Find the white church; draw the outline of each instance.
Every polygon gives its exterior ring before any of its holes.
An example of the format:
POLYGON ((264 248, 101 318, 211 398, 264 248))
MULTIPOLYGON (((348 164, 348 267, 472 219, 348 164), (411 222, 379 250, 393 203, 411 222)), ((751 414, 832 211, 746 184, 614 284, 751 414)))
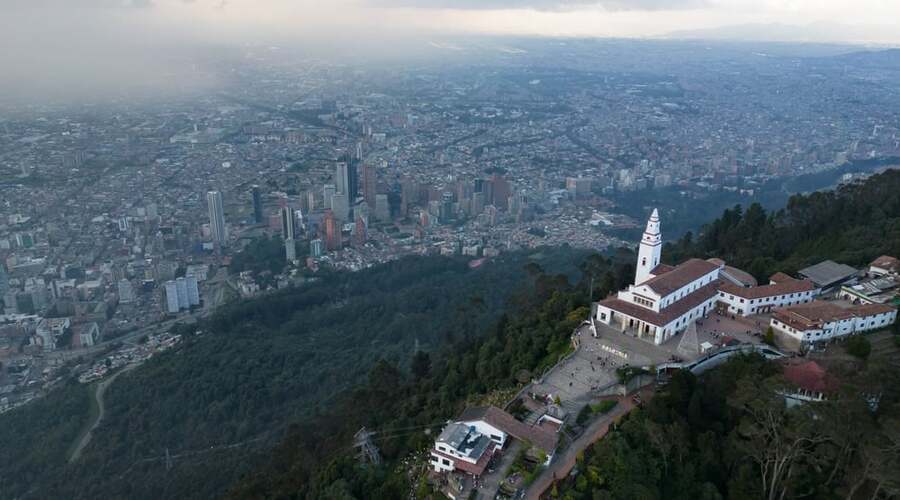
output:
POLYGON ((698 259, 691 259, 675 267, 660 264, 662 241, 658 211, 654 209, 640 243, 634 284, 616 295, 599 302, 596 308, 596 320, 622 331, 657 344, 661 344, 683 330, 696 319, 706 314, 714 308, 718 297, 718 288, 721 282, 720 274, 725 266, 721 261, 714 262, 698 259))
POLYGON ((809 279, 797 279, 780 272, 770 276, 768 284, 759 285, 753 276, 718 259, 690 259, 674 267, 660 263, 662 241, 658 211, 654 209, 641 239, 638 255, 634 284, 596 304, 594 319, 624 333, 658 344, 662 344, 714 309, 725 314, 744 316, 773 313, 770 323, 775 331, 802 343, 811 343, 888 326, 897 318, 896 308, 888 305, 860 305, 849 307, 839 307, 833 303, 816 300, 823 292, 809 279))

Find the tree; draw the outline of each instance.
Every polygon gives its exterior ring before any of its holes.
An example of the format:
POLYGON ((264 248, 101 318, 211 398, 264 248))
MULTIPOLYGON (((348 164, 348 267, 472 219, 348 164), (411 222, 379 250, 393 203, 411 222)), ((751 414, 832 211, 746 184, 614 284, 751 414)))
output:
POLYGON ((411 364, 411 372, 416 379, 421 379, 426 377, 430 374, 431 366, 431 361, 430 356, 427 352, 417 351, 413 356, 411 364))
POLYGON ((764 342, 769 345, 774 346, 775 346, 775 334, 773 329, 770 325, 766 330, 764 338, 764 342))
POLYGON ((742 414, 736 434, 733 438, 733 444, 759 468, 760 494, 768 500, 782 500, 789 495, 794 496, 799 492, 791 492, 794 479, 799 475, 798 471, 815 456, 816 447, 828 439, 818 433, 815 421, 809 414, 809 405, 801 405, 787 410, 782 396, 783 386, 771 379, 763 380, 748 377, 739 382, 737 389, 728 402, 742 414))
POLYGON ((853 335, 845 342, 845 348, 848 353, 860 359, 867 359, 871 351, 871 344, 868 339, 861 335, 853 335))

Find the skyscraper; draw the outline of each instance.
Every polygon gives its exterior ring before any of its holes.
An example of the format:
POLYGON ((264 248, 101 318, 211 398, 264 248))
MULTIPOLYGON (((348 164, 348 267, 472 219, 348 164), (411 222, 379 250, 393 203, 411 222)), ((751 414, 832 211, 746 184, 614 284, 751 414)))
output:
POLYGON ((349 193, 349 186, 350 182, 349 177, 349 172, 350 168, 349 163, 341 161, 336 164, 335 179, 336 192, 345 194, 349 193))
POLYGON ((4 295, 9 289, 9 279, 6 271, 4 265, 0 262, 0 295, 4 295))
POLYGON ((199 292, 198 279, 195 275, 191 274, 187 274, 185 277, 186 286, 189 306, 196 306, 200 305, 200 297, 199 292))
POLYGON ((254 185, 251 190, 254 215, 254 221, 258 224, 262 223, 264 219, 262 203, 260 190, 258 185, 254 185))
POLYGON ((354 244, 357 246, 362 246, 366 243, 367 239, 367 228, 366 223, 362 216, 359 213, 356 218, 355 226, 354 231, 354 244))
POLYGON ((330 251, 335 250, 339 250, 341 247, 341 230, 339 225, 332 210, 326 210, 324 219, 325 241, 326 249, 330 251))
POLYGON ((492 200, 492 204, 501 210, 507 210, 510 193, 510 188, 509 184, 503 176, 495 174, 493 177, 491 182, 493 194, 492 200))
POLYGON ((208 191, 207 196, 208 207, 210 222, 210 228, 213 242, 221 246, 226 244, 228 236, 225 221, 222 194, 218 191, 208 191))
POLYGON ((294 214, 292 209, 285 204, 280 208, 281 220, 282 237, 286 240, 290 239, 291 240, 295 239, 296 231, 294 214))
POLYGON ((453 194, 450 192, 444 192, 441 199, 441 203, 439 211, 440 224, 449 224, 454 219, 453 202, 453 194))
POLYGON ((324 209, 328 210, 333 208, 333 198, 336 193, 336 186, 332 184, 324 184, 323 189, 324 209))
POLYGON ((317 238, 310 241, 310 256, 316 258, 321 257, 324 253, 324 244, 322 240, 317 238))
POLYGON ((296 249, 296 243, 294 239, 290 238, 284 240, 285 245, 286 259, 290 262, 297 260, 296 249))
POLYGON ((376 206, 377 180, 376 170, 374 166, 369 164, 363 164, 362 169, 363 197, 370 207, 375 208, 376 206))
POLYGON ((332 199, 332 210, 335 217, 342 223, 350 221, 350 201, 348 197, 345 193, 336 193, 332 199))
POLYGON ((178 299, 177 286, 175 280, 169 280, 164 284, 167 312, 171 314, 175 314, 179 312, 180 308, 178 299))
POLYGON ((187 289, 187 285, 186 281, 184 277, 180 277, 176 279, 176 295, 179 309, 189 309, 189 302, 187 289))

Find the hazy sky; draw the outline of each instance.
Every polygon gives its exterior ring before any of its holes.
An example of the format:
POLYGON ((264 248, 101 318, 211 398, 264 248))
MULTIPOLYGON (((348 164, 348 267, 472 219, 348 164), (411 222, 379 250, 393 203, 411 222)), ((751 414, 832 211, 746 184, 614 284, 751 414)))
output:
POLYGON ((637 37, 660 36, 670 32, 752 23, 781 23, 785 24, 838 23, 855 27, 816 26, 815 38, 899 43, 900 35, 900 0, 0 0, 0 91, 34 92, 44 88, 93 88, 101 84, 145 84, 149 87, 175 86, 198 75, 186 75, 183 61, 198 51, 215 45, 259 42, 346 43, 364 46, 406 36, 436 36, 442 34, 480 33, 558 36, 596 36, 637 37))

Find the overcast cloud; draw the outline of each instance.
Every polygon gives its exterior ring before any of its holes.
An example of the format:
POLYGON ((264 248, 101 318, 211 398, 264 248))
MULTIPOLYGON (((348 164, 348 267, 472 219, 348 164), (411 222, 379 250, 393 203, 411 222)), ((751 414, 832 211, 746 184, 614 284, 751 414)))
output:
POLYGON ((812 23, 833 23, 815 31, 823 37, 846 42, 848 34, 870 36, 877 42, 900 43, 900 1, 896 0, 0 0, 0 95, 57 95, 84 92, 104 93, 137 88, 168 92, 217 84, 214 76, 198 63, 209 50, 255 43, 294 43, 307 47, 331 47, 343 45, 383 55, 402 45, 397 40, 449 34, 484 33, 553 36, 579 36, 654 37, 671 32, 763 23, 806 25, 812 23))

